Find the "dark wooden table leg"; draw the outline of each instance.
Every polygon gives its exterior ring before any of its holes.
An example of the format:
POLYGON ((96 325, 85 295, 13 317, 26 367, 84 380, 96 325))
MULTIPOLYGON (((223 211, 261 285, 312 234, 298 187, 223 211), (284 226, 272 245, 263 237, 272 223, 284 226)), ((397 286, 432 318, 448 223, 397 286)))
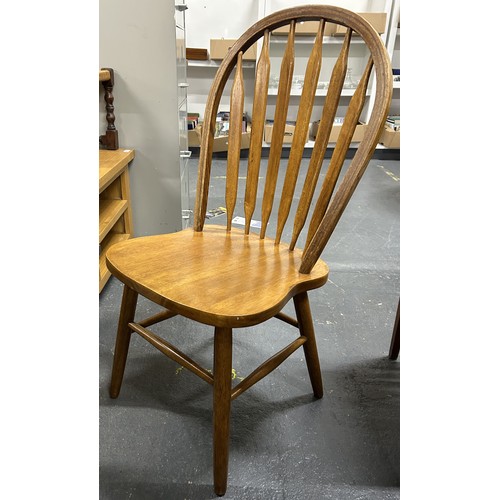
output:
POLYGON ((390 347, 389 352, 389 358, 393 360, 397 359, 399 354, 400 348, 400 301, 398 301, 398 306, 394 326, 392 338, 390 347))

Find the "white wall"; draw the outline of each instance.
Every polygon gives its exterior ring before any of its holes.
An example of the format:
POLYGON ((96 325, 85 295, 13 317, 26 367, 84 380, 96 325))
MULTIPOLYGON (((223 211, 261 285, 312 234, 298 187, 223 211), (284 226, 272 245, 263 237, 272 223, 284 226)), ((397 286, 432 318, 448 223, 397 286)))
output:
MULTIPOLYGON (((136 156, 130 167, 132 208, 135 236, 172 232, 181 229, 181 219, 178 104, 177 97, 175 15, 173 0, 100 0, 99 67, 112 67, 115 71, 114 104, 120 147, 135 149, 136 156)), ((100 135, 104 132, 106 125, 103 94, 100 90, 100 135)))
POLYGON ((308 4, 336 5, 334 6, 345 8, 357 12, 376 11, 378 10, 383 11, 387 0, 264 0, 266 15, 284 9, 308 4))
MULTIPOLYGON (((187 0, 188 8, 185 13, 186 19, 186 46, 194 48, 204 48, 210 51, 210 39, 236 39, 261 17, 259 12, 263 0, 187 0)), ((216 73, 217 66, 209 67, 198 67, 188 63, 188 78, 189 82, 188 97, 188 111, 198 113, 203 117, 208 93, 216 73)), ((243 73, 245 89, 253 89, 255 72, 255 66, 244 67, 243 73)), ((230 88, 226 88, 221 99, 220 110, 229 110, 230 88)), ((253 96, 250 92, 246 92, 244 110, 250 115, 252 114, 253 96)))
MULTIPOLYGON (((188 8, 186 12, 186 47, 210 49, 210 38, 237 38, 262 17, 276 11, 304 4, 326 4, 340 6, 357 12, 378 11, 389 11, 392 0, 221 0, 187 0, 188 8)), ((199 113, 203 117, 208 92, 218 67, 202 67, 188 63, 188 110, 199 113)), ((352 44, 350 51, 350 64, 354 78, 359 80, 366 64, 366 52, 360 45, 352 44)), ((245 101, 245 110, 251 118, 253 102, 254 66, 244 69, 245 101)), ((307 61, 312 44, 296 44, 295 75, 304 75, 307 61)), ((281 55, 286 45, 273 43, 271 47, 271 74, 279 75, 281 55)), ((291 97, 287 119, 294 120, 297 116, 299 97, 291 97)), ((229 110, 230 87, 227 87, 221 99, 220 110, 229 110)), ((333 62, 339 46, 325 44, 323 48, 325 56, 331 55, 333 62)), ((267 118, 274 117, 276 99, 271 95, 268 99, 267 118)), ((324 65, 319 81, 329 81, 332 65, 324 65)), ((348 102, 346 98, 341 101, 339 109, 341 116, 345 111, 348 102)), ((320 119, 321 109, 315 107, 311 121, 320 119)), ((318 102, 323 103, 322 97, 318 102)))
POLYGON ((215 38, 236 39, 254 23, 259 19, 259 0, 187 0, 188 9, 186 12, 186 47, 205 48, 209 49, 210 45, 210 39, 215 38))

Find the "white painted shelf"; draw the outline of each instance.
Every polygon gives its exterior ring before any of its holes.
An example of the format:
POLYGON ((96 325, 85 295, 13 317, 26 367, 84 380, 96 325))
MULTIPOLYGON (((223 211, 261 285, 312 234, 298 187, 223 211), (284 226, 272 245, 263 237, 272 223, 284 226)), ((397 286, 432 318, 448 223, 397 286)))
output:
MULTIPOLYGON (((344 96, 353 96, 356 89, 343 89, 341 95, 344 96)), ((302 96, 302 89, 291 89, 290 96, 302 96)), ((317 89, 315 95, 318 96, 327 96, 327 89, 317 89)), ((268 96, 276 96, 278 92, 278 88, 268 88, 268 96)), ((370 95, 372 89, 368 89, 367 95, 370 95)))
MULTIPOLYGON (((342 44, 344 40, 344 36, 324 36, 322 41, 323 45, 332 44, 342 44)), ((295 44, 313 44, 315 41, 315 36, 303 36, 296 35, 294 40, 295 44)), ((272 35, 270 38, 271 43, 283 44, 287 44, 287 36, 272 35)), ((352 37, 351 44, 360 44, 364 43, 362 39, 358 36, 359 37, 352 37)))
MULTIPOLYGON (((208 68, 219 69, 221 61, 207 60, 187 60, 188 67, 195 67, 208 68)), ((248 68, 255 69, 255 61, 243 61, 242 66, 244 68, 248 68)))

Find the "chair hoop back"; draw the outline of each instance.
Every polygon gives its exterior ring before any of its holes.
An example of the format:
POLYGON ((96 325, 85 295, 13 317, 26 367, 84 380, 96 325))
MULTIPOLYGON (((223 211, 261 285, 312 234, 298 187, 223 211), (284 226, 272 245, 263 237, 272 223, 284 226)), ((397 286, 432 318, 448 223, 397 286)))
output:
POLYGON ((223 91, 233 70, 234 76, 230 97, 230 121, 228 141, 228 160, 226 180, 227 230, 231 232, 231 223, 237 195, 241 140, 241 122, 244 110, 244 91, 242 65, 242 57, 246 50, 262 38, 262 50, 256 67, 252 124, 244 204, 246 225, 245 232, 249 232, 250 220, 255 207, 266 111, 270 67, 269 52, 269 41, 272 31, 289 24, 288 39, 282 60, 262 206, 262 227, 260 235, 264 239, 274 200, 280 200, 275 240, 279 243, 290 212, 305 145, 308 139, 309 123, 321 67, 323 38, 326 23, 334 23, 347 28, 340 52, 333 69, 311 158, 294 221, 290 250, 294 249, 297 239, 309 215, 310 219, 305 247, 299 272, 309 274, 325 247, 372 156, 384 127, 392 96, 392 70, 387 51, 378 33, 362 16, 336 6, 311 5, 287 9, 273 13, 254 24, 234 43, 218 69, 207 100, 202 130, 197 191, 194 214, 194 230, 202 232, 207 208, 216 119, 223 91), (294 66, 295 24, 304 21, 318 21, 318 30, 307 66, 297 117, 296 126, 281 195, 275 195, 294 66), (337 112, 347 69, 349 48, 354 31, 363 41, 370 52, 363 75, 349 103, 327 172, 311 215, 310 210, 333 123, 337 112), (363 108, 373 69, 375 80, 375 95, 363 137, 335 193, 335 187, 363 108))

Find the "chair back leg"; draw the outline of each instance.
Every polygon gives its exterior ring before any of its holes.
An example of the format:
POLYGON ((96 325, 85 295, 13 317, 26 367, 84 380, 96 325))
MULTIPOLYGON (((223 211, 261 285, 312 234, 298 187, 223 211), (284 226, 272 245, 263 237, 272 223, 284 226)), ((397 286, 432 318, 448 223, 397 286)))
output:
POLYGON ((307 292, 304 292, 294 296, 294 302, 300 333, 308 339, 303 345, 304 352, 311 383, 315 397, 322 398, 323 394, 323 388, 321 372, 311 312, 307 292))

